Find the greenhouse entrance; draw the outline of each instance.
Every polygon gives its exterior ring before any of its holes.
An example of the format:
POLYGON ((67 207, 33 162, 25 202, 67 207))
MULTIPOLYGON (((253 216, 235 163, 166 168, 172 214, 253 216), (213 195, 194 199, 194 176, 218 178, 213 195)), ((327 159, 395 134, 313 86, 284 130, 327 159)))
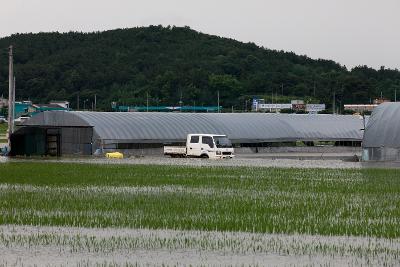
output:
POLYGON ((59 127, 23 126, 11 135, 11 149, 10 156, 52 156, 59 157, 65 155, 92 155, 92 145, 93 127, 59 127))
POLYGON ((46 129, 46 155, 60 157, 61 155, 61 136, 60 129, 46 129))
POLYGON ((11 135, 11 147, 12 149, 10 153, 11 156, 21 155, 26 156, 37 156, 46 154, 46 142, 45 135, 46 137, 46 132, 44 128, 36 127, 27 127, 18 130, 11 135))

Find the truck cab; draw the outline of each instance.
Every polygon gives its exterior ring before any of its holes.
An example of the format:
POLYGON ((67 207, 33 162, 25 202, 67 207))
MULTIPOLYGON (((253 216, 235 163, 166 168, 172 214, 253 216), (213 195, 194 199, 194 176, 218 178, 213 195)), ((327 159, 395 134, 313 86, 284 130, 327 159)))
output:
POLYGON ((186 145, 187 151, 186 153, 188 157, 216 158, 232 158, 234 155, 233 147, 229 139, 224 135, 200 134, 188 134, 187 141, 186 145))
POLYGON ((232 144, 226 135, 210 134, 190 134, 187 136, 186 147, 164 147, 164 154, 173 157, 196 157, 216 159, 229 158, 234 158, 234 150, 232 144))

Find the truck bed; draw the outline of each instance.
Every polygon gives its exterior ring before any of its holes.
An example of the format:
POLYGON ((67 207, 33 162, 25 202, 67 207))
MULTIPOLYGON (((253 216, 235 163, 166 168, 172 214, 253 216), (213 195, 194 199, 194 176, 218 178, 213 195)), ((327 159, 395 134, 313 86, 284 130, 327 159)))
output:
POLYGON ((186 147, 184 146, 164 146, 164 155, 185 155, 186 153, 186 147))

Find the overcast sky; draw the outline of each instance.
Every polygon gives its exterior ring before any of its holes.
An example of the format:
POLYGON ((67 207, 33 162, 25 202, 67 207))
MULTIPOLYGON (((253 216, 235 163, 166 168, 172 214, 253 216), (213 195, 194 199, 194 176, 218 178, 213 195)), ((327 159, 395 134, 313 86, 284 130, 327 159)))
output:
POLYGON ((0 36, 4 37, 14 33, 60 31, 90 31, 163 24, 168 25, 188 26, 202 32, 254 43, 272 49, 291 51, 300 54, 305 54, 313 58, 332 59, 350 68, 359 65, 367 65, 377 68, 381 66, 400 69, 400 0, 231 0, 6 0, 0 0, 0 36))

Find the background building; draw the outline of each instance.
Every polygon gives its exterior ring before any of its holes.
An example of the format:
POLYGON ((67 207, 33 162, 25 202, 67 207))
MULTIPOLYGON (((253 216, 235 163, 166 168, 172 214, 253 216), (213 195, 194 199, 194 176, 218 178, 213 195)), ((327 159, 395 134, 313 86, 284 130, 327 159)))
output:
POLYGON ((294 112, 298 112, 300 111, 309 113, 316 114, 325 110, 326 108, 325 104, 305 104, 303 100, 291 100, 291 103, 265 103, 264 99, 253 99, 252 106, 252 111, 255 112, 280 112, 283 110, 292 110, 294 114, 294 112))
POLYGON ((379 104, 390 102, 390 100, 386 98, 376 98, 378 99, 374 99, 372 104, 345 104, 344 106, 344 110, 351 111, 352 111, 355 113, 361 113, 359 114, 367 113, 371 113, 379 104))
POLYGON ((344 110, 352 111, 355 113, 359 113, 361 114, 367 112, 371 112, 379 105, 377 104, 345 104, 344 106, 344 110))

